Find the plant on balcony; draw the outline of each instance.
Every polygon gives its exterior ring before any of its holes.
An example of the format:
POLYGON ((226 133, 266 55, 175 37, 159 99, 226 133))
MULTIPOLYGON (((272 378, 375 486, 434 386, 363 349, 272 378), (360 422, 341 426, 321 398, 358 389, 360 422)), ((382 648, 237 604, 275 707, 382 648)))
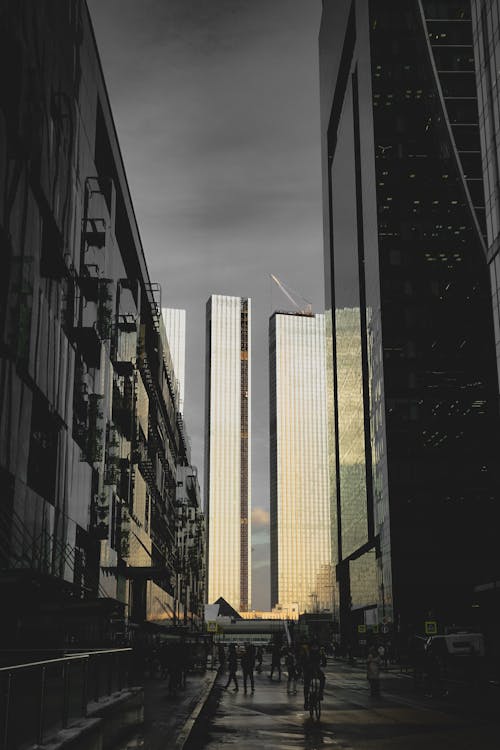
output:
POLYGON ((84 459, 92 464, 101 461, 102 457, 103 443, 103 430, 100 426, 103 416, 101 405, 103 396, 99 394, 91 394, 89 397, 88 410, 88 428, 86 444, 84 452, 84 459))
POLYGON ((101 340, 107 340, 111 338, 113 313, 112 308, 112 304, 113 298, 109 291, 110 283, 108 280, 100 280, 98 291, 97 316, 96 326, 101 340))

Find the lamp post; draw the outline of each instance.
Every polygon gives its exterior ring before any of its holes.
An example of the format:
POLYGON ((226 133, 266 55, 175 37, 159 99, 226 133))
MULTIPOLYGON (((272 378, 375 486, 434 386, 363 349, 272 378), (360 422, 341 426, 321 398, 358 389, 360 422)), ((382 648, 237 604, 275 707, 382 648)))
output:
POLYGON ((382 614, 384 620, 385 618, 385 589, 383 579, 380 585, 380 589, 382 605, 382 614))

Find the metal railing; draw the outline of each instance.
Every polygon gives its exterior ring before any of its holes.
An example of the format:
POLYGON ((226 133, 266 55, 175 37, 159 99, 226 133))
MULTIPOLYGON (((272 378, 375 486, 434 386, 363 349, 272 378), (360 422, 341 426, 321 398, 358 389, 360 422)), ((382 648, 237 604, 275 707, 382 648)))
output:
POLYGON ((0 668, 0 750, 23 750, 35 744, 41 745, 48 738, 54 736, 57 732, 70 726, 78 720, 87 716, 89 705, 128 686, 131 667, 132 648, 123 648, 76 653, 59 658, 0 668))

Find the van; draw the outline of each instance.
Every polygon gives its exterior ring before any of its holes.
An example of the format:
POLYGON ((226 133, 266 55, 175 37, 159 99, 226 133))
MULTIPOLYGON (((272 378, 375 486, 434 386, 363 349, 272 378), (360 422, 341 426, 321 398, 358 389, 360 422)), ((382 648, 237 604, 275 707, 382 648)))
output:
POLYGON ((484 646, 484 636, 480 633, 464 633, 430 636, 426 642, 426 649, 432 649, 437 655, 444 656, 454 656, 458 655, 467 656, 479 656, 483 657, 485 653, 484 646))

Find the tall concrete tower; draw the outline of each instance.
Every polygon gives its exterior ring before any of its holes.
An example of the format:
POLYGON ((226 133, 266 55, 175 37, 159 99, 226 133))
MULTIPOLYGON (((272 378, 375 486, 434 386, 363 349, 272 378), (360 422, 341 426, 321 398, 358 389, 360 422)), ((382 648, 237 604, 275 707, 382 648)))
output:
POLYGON ((206 327, 206 414, 205 441, 205 484, 207 528, 208 578, 208 601, 213 602, 221 596, 237 609, 244 611, 249 610, 251 594, 250 495, 250 453, 251 355, 250 351, 251 299, 213 294, 207 304, 206 327))

